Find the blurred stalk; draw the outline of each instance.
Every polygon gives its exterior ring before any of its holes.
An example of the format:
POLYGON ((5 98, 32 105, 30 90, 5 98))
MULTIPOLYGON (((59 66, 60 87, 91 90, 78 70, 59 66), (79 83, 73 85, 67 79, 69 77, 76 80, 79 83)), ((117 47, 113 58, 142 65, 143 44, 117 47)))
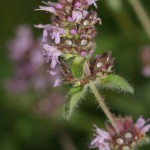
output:
POLYGON ((149 17, 145 11, 145 10, 142 5, 140 1, 141 0, 129 0, 129 2, 133 8, 136 14, 144 29, 149 37, 150 39, 150 21, 149 17))
POLYGON ((140 42, 140 35, 137 29, 136 30, 136 26, 132 20, 127 12, 123 9, 123 5, 121 0, 107 0, 106 3, 107 1, 107 6, 108 6, 111 12, 112 17, 113 16, 120 27, 128 37, 137 43, 138 42, 140 42))

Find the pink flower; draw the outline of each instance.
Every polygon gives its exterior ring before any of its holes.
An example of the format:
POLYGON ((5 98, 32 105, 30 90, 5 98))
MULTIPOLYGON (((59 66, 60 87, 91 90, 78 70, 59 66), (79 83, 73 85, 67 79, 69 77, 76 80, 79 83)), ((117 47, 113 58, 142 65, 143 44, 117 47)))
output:
POLYGON ((54 78, 54 82, 53 86, 56 87, 61 86, 62 82, 62 78, 60 74, 60 70, 57 68, 54 70, 52 70, 48 71, 53 78, 54 78))
POLYGON ((9 41, 8 46, 8 47, 10 51, 10 58, 15 61, 20 61, 25 54, 28 50, 28 48, 29 50, 31 46, 32 47, 34 39, 33 40, 33 35, 30 27, 26 25, 23 25, 21 26, 17 29, 16 36, 17 37, 9 41))
POLYGON ((60 86, 62 83, 62 82, 61 78, 56 78, 56 79, 53 86, 56 87, 60 86))
POLYGON ((51 61, 51 68, 55 68, 56 64, 59 63, 58 57, 62 55, 62 52, 57 49, 57 47, 48 45, 49 44, 45 44, 44 46, 43 44, 44 54, 45 58, 46 56, 47 62, 50 61, 51 61))
POLYGON ((38 10, 47 11, 51 13, 54 13, 55 15, 56 12, 54 7, 46 6, 39 6, 39 9, 35 9, 38 10))
POLYGON ((142 117, 140 117, 134 125, 132 118, 130 117, 125 117, 127 118, 118 117, 120 118, 115 118, 116 124, 118 128, 119 132, 119 134, 118 135, 110 124, 108 124, 106 125, 107 129, 107 131, 105 131, 95 126, 96 128, 94 135, 94 139, 92 141, 90 145, 90 148, 97 148, 100 150, 106 150, 115 149, 117 150, 132 149, 134 148, 145 139, 146 135, 146 134, 150 129, 150 124, 148 119, 147 121, 142 117))
POLYGON ((38 24, 40 25, 36 25, 35 27, 40 28, 44 28, 42 42, 46 42, 47 40, 47 36, 50 35, 52 40, 53 38, 55 42, 57 44, 61 43, 60 42, 60 36, 64 34, 65 34, 65 29, 54 26, 47 24, 49 25, 44 25, 38 24))
POLYGON ((96 126, 93 127, 97 128, 95 130, 96 133, 94 135, 95 137, 92 141, 90 145, 90 148, 98 148, 100 150, 110 150, 109 142, 111 138, 108 132, 107 132, 103 130, 102 130, 96 126))
POLYGON ((142 134, 146 134, 150 129, 150 124, 147 123, 150 121, 148 118, 147 122, 143 117, 140 117, 134 125, 136 129, 137 128, 142 134))
POLYGON ((89 13, 87 11, 83 10, 75 9, 77 10, 73 10, 72 15, 72 19, 78 21, 76 22, 80 22, 83 18, 84 20, 85 16, 89 13))
POLYGON ((90 5, 94 4, 94 5, 97 9, 97 5, 96 2, 97 0, 87 0, 89 6, 90 5))
POLYGON ((55 40, 55 43, 58 44, 60 43, 60 35, 61 35, 65 34, 65 30, 64 29, 53 26, 52 31, 51 38, 55 40))

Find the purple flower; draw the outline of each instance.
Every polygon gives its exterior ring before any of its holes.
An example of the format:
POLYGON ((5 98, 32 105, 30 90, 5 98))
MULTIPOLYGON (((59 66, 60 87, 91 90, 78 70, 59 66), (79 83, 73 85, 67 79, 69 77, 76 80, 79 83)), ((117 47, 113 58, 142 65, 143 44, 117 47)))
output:
POLYGON ((149 118, 147 121, 142 117, 140 117, 134 125, 136 129, 137 128, 142 134, 146 134, 150 129, 150 124, 149 122, 150 120, 149 118), (149 123, 149 124, 148 124, 148 123, 149 123))
POLYGON ((95 137, 92 141, 90 145, 90 148, 98 148, 100 150, 110 150, 109 142, 111 138, 109 133, 103 130, 102 130, 96 126, 93 127, 95 127, 95 131, 96 133, 94 135, 95 137))
POLYGON ((30 27, 26 25, 23 25, 21 26, 17 29, 16 36, 17 37, 9 41, 8 46, 8 47, 10 51, 10 58, 15 61, 20 61, 25 54, 30 48, 33 44, 33 37, 30 27))
POLYGON ((62 82, 62 78, 60 74, 60 70, 57 68, 54 70, 52 70, 48 71, 53 78, 54 78, 54 82, 53 86, 56 87, 61 86, 62 82))
POLYGON ((10 58, 15 65, 14 71, 14 75, 9 79, 7 80, 5 85, 7 90, 10 92, 21 92, 19 91, 25 92, 31 88, 38 92, 39 89, 43 89, 43 90, 49 86, 49 82, 47 82, 48 78, 44 72, 43 70, 45 63, 44 59, 42 55, 42 47, 40 43, 41 39, 41 38, 34 39, 33 36, 32 31, 30 27, 26 25, 21 25, 17 30, 16 37, 10 41, 9 41, 8 45, 10 58))
POLYGON ((55 68, 56 64, 59 63, 58 57, 62 55, 62 52, 57 49, 57 47, 48 45, 49 44, 45 44, 44 46, 43 44, 44 54, 45 58, 46 56, 47 62, 50 61, 51 61, 51 68, 55 68))
POLYGON ((97 9, 97 5, 96 2, 97 0, 87 0, 89 6, 90 5, 94 4, 94 5, 97 9))
POLYGON ((56 78, 55 82, 54 83, 54 87, 57 87, 61 85, 62 83, 62 82, 61 78, 56 78))
POLYGON ((44 44, 47 40, 47 36, 50 35, 52 40, 53 38, 55 42, 57 44, 61 43, 60 42, 60 36, 64 34, 65 34, 65 29, 53 26, 48 24, 49 25, 43 25, 39 24, 41 25, 37 25, 34 27, 43 28, 44 28, 42 42, 44 42, 44 44))
POLYGON ((78 21, 76 22, 80 22, 83 18, 84 20, 85 16, 89 13, 88 12, 84 10, 76 9, 77 10, 73 10, 72 15, 72 19, 78 21))
POLYGON ((142 117, 139 118, 135 124, 134 125, 132 118, 130 117, 125 117, 127 118, 118 117, 120 118, 115 118, 116 124, 118 128, 119 132, 119 134, 118 135, 110 124, 108 124, 106 125, 107 129, 107 131, 105 131, 95 126, 96 129, 94 134, 94 138, 91 143, 90 146, 90 148, 97 148, 100 150, 107 150, 114 149, 121 150, 128 149, 133 149, 140 143, 145 140, 146 134, 150 129, 150 127, 149 118, 147 121, 142 117))
POLYGON ((65 30, 64 29, 53 26, 52 31, 51 38, 55 40, 55 43, 58 44, 60 43, 60 35, 61 35, 65 34, 65 30))
POLYGON ((38 10, 47 11, 51 13, 55 13, 56 15, 56 11, 54 7, 46 6, 39 6, 39 9, 35 9, 38 10))

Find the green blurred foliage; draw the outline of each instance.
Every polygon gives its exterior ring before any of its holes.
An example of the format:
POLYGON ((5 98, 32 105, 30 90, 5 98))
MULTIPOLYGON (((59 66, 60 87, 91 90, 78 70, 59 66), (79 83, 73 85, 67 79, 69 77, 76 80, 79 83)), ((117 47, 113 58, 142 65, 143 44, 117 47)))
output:
MULTIPOLYGON (((87 95, 84 100, 80 105, 79 109, 74 114, 72 118, 68 122, 63 119, 61 107, 58 113, 51 117, 39 116, 34 114, 30 109, 38 97, 34 92, 23 93, 19 95, 9 95, 3 87, 5 80, 13 75, 12 70, 13 66, 8 58, 8 51, 6 45, 7 40, 13 36, 17 27, 21 24, 28 24, 32 26, 36 37, 41 34, 41 30, 35 29, 32 24, 45 23, 49 23, 49 16, 44 13, 34 11, 42 2, 35 0, 26 1, 24 0, 6 0, 1 2, 0 9, 0 52, 1 50, 0 59, 0 119, 1 117, 0 126, 0 150, 57 150, 66 150, 65 145, 73 144, 76 150, 87 150, 92 134, 92 125, 96 124, 100 127, 104 127, 105 116, 98 106, 92 94, 87 95), (67 138, 63 138, 65 134, 67 138)), ((103 25, 97 27, 98 31, 96 42, 97 40, 97 54, 104 51, 111 50, 114 57, 116 58, 115 63, 116 72, 127 79, 135 89, 135 95, 126 94, 122 94, 111 92, 101 91, 105 97, 110 108, 116 115, 129 115, 133 116, 135 120, 142 114, 146 119, 150 116, 150 112, 149 108, 150 104, 150 78, 144 78, 141 74, 140 49, 144 46, 150 44, 150 42, 147 36, 130 5, 124 0, 116 1, 113 3, 109 3, 107 1, 98 1, 98 7, 97 11, 103 22, 103 25)), ((146 11, 150 15, 150 1, 144 0, 142 2, 146 11)), ((150 146, 148 145, 140 149, 143 150, 149 150, 150 146)))

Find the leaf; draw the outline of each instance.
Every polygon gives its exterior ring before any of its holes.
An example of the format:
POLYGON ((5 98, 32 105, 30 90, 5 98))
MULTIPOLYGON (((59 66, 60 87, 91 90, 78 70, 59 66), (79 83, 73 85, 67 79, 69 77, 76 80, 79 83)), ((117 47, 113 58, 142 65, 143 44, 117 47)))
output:
POLYGON ((115 74, 110 74, 112 75, 108 75, 104 78, 100 79, 100 84, 97 85, 101 87, 99 88, 103 88, 110 89, 120 91, 132 93, 133 95, 134 91, 134 90, 131 86, 125 79, 120 76, 115 74))
POLYGON ((65 110, 64 117, 67 119, 69 119, 72 113, 77 106, 79 102, 83 95, 83 88, 81 87, 74 87, 76 88, 72 88, 69 92, 69 93, 65 102, 65 110))
POLYGON ((81 79, 82 78, 84 74, 84 70, 83 67, 85 59, 82 57, 75 57, 75 58, 72 63, 71 66, 71 72, 74 78, 79 79, 81 79))

